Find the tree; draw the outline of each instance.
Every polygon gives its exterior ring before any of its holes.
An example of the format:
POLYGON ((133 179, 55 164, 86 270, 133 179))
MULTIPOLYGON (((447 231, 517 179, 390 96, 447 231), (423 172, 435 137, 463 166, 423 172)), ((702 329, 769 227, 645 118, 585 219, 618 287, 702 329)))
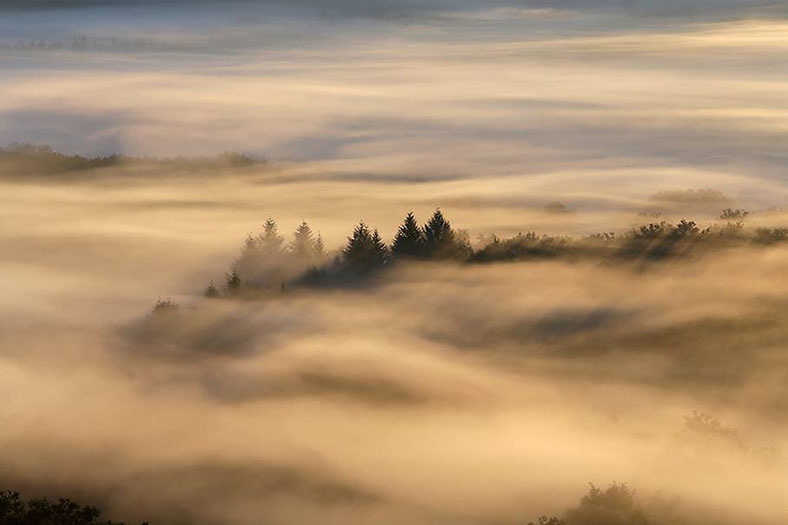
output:
POLYGON ((228 293, 232 295, 239 293, 242 285, 242 280, 238 272, 234 268, 231 273, 226 275, 226 288, 228 293))
POLYGON ((389 250, 385 243, 382 239, 377 229, 374 229, 371 239, 372 245, 372 258, 376 264, 382 264, 386 263, 389 257, 389 250))
POLYGON ((635 491, 631 489, 624 483, 614 483, 605 490, 600 489, 592 484, 589 491, 582 499, 578 506, 567 511, 566 516, 566 522, 571 525, 647 525, 651 522, 635 499, 635 491))
POLYGON ((562 519, 555 517, 540 516, 535 524, 534 522, 529 522, 528 525, 566 525, 566 522, 562 519))
POLYGON ((276 221, 272 218, 269 217, 263 225, 263 232, 257 236, 257 244, 262 255, 267 256, 279 255, 282 251, 282 245, 285 239, 280 235, 278 233, 278 227, 276 221))
POLYGON ((210 281, 209 284, 204 291, 203 295, 207 298, 216 298, 220 296, 219 291, 212 281, 210 281))
MULTIPOLYGON (((98 525, 98 519, 101 513, 96 507, 84 506, 63 497, 56 503, 51 503, 44 499, 35 499, 25 503, 18 492, 7 491, 0 493, 0 524, 7 525, 98 525)), ((123 525, 118 523, 107 521, 103 525, 123 525)))
POLYGON ((466 241, 461 242, 449 222, 445 218, 440 209, 436 209, 433 215, 424 227, 424 244, 426 256, 430 258, 446 259, 447 258, 464 258, 470 253, 470 247, 466 241))
POLYGON ((409 212, 406 216, 402 224, 399 228, 392 244, 392 254, 397 257, 421 257, 424 253, 424 245, 425 241, 423 233, 419 227, 413 213, 409 212))
POLYGON ((376 229, 373 233, 362 220, 354 229, 353 234, 348 238, 348 242, 343 252, 343 256, 345 263, 355 267, 364 269, 379 266, 385 263, 387 259, 387 249, 376 229))
POLYGON ((289 245, 290 253, 301 261, 312 262, 315 256, 315 240, 311 229, 306 222, 302 222, 294 233, 293 240, 289 245))
POLYGON ((178 312, 179 308, 179 304, 171 298, 163 299, 159 298, 154 306, 151 316, 159 318, 166 317, 170 317, 174 314, 178 312))
POLYGON ((671 233, 674 238, 679 239, 684 239, 697 236, 701 231, 697 226, 694 221, 689 221, 682 219, 674 228, 671 233))
POLYGON ((324 242, 319 232, 316 241, 315 239, 314 248, 314 252, 316 261, 320 262, 324 260, 326 255, 325 252, 325 247, 324 242))

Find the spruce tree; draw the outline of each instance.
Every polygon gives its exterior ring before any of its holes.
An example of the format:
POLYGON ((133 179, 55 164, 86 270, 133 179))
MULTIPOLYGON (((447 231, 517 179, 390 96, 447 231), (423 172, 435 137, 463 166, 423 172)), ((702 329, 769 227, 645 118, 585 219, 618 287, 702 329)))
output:
POLYGON ((211 280, 209 284, 206 288, 203 293, 204 297, 209 298, 216 298, 220 296, 219 291, 212 281, 211 280))
POLYGON ((367 269, 382 265, 386 262, 388 249, 382 240, 377 230, 370 232, 369 227, 362 221, 356 226, 352 235, 348 238, 348 242, 343 252, 344 261, 351 266, 362 269, 367 269))
POLYGON ((395 237, 392 244, 392 252, 395 257, 418 257, 424 255, 424 236, 416 221, 414 214, 410 211, 406 216, 395 237))
POLYGON ((370 259, 373 265, 381 265, 387 262, 389 255, 389 250, 385 243, 382 239, 377 229, 375 229, 371 238, 371 250, 370 259))
POLYGON ((311 262, 314 256, 315 246, 315 241, 311 229, 306 222, 302 222, 294 233, 293 241, 290 243, 289 247, 291 254, 301 261, 311 262))
POLYGON ((326 254, 325 253, 325 247, 324 242, 320 233, 319 232, 314 244, 313 250, 314 254, 315 262, 322 262, 325 258, 326 254))
POLYGON ((257 241, 250 233, 245 240, 244 245, 244 249, 249 251, 254 250, 257 246, 257 241))
POLYGON ((263 231, 257 238, 257 244, 262 254, 266 256, 271 256, 280 254, 282 250, 282 245, 284 241, 283 237, 279 235, 277 224, 274 219, 268 218, 263 225, 263 231))
POLYGON ((226 276, 226 287, 228 294, 233 295, 239 293, 242 285, 242 280, 238 272, 234 268, 231 273, 226 276))
POLYGON ((345 262, 352 265, 364 266, 371 242, 371 236, 367 226, 362 220, 354 229, 353 233, 348 239, 347 245, 343 250, 343 257, 345 262))
POLYGON ((457 250, 455 234, 451 227, 450 223, 445 218, 440 209, 436 209, 433 215, 424 227, 424 242, 425 252, 428 257, 437 258, 450 258, 456 255, 457 250))

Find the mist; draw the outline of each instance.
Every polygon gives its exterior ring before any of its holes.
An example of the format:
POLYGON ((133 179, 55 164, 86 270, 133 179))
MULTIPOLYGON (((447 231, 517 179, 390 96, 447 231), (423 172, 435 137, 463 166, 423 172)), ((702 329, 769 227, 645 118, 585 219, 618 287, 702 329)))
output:
POLYGON ((587 525, 784 523, 786 490, 786 298, 788 261, 785 166, 785 5, 779 2, 460 2, 381 2, 4 2, 0 11, 0 389, 0 490, 20 491, 25 498, 67 498, 102 509, 102 519, 159 524, 506 524, 587 525), (440 210, 463 254, 398 258, 393 241, 408 211, 424 228, 440 210), (386 258, 372 271, 346 272, 359 221, 380 235, 386 258), (619 490, 636 501, 628 517, 606 518, 594 505, 619 490), (247 256, 272 219, 282 243, 271 261, 247 256), (321 256, 296 264, 297 231, 305 221, 321 256), (689 237, 674 240, 683 223, 689 237))

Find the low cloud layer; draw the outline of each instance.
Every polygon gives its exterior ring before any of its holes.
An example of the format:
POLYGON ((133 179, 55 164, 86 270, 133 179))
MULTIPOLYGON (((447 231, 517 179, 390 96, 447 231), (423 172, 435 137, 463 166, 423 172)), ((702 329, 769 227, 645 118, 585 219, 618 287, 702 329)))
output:
POLYGON ((742 2, 532 2, 389 2, 106 3, 4 3, 0 23, 0 146, 15 142, 47 144, 67 153, 202 158, 68 163, 55 154, 17 147, 0 152, 0 397, 0 489, 23 490, 26 496, 70 497, 103 507, 107 518, 163 524, 514 525, 571 508, 593 483, 628 482, 645 508, 667 508, 691 525, 783 524, 786 488, 785 276, 788 257, 784 247, 742 243, 701 256, 646 265, 577 258, 492 264, 412 263, 353 287, 317 289, 287 285, 255 300, 205 299, 201 294, 211 280, 220 286, 244 239, 272 216, 287 236, 306 220, 334 256, 360 219, 379 230, 388 243, 408 210, 422 221, 438 207, 474 243, 533 231, 558 236, 621 233, 646 222, 694 219, 701 228, 735 219, 785 235, 785 39, 783 5, 742 2), (235 150, 269 159, 264 163, 214 154, 235 150), (178 310, 152 315, 157 300, 180 303, 178 310), (49 160, 17 158, 12 151, 33 151, 49 160))
MULTIPOLYGON (((3 210, 25 226, 0 235, 3 274, 9 278, 0 306, 4 320, 0 367, 4 396, 0 441, 6 452, 0 483, 31 495, 68 496, 104 507, 108 517, 164 523, 336 523, 445 524, 519 523, 574 506, 589 483, 629 482, 644 505, 668 500, 676 515, 695 524, 782 523, 785 462, 783 321, 786 255, 783 248, 744 248, 650 267, 557 261, 458 266, 436 263, 406 265, 358 288, 327 290, 294 289, 254 301, 206 300, 199 296, 208 279, 220 280, 247 232, 255 232, 264 216, 278 217, 284 233, 305 218, 324 235, 329 250, 339 246, 352 223, 364 216, 389 238, 414 190, 425 200, 467 180, 415 184, 335 179, 315 180, 304 166, 193 174, 129 167, 104 169, 74 178, 3 180, 3 210), (170 297, 182 305, 174 315, 150 316, 156 298, 170 297), (723 426, 691 420, 694 410, 714 415, 723 426)), ((588 225, 627 226, 640 220, 634 211, 581 211, 559 214, 543 209, 544 198, 533 208, 444 207, 455 226, 479 233, 504 229, 560 229, 578 236, 588 225)), ((665 191, 674 206, 715 192, 665 191)), ((779 213, 748 218, 754 224, 781 224, 779 213)), ((416 208, 421 219, 432 207, 416 208)))
POLYGON ((325 13, 287 12, 266 4, 222 11, 197 9, 187 15, 176 8, 135 7, 122 14, 135 23, 117 24, 117 16, 104 11, 24 13, 2 17, 4 94, 0 107, 0 143, 19 141, 50 144, 59 150, 89 154, 208 155, 231 149, 263 155, 274 161, 310 161, 328 163, 353 174, 391 173, 430 177, 526 177, 563 182, 566 171, 587 182, 599 171, 638 177, 635 173, 653 173, 651 183, 669 169, 688 186, 708 186, 704 179, 736 180, 737 191, 759 196, 758 206, 769 204, 757 188, 763 179, 782 181, 784 130, 780 124, 785 102, 782 71, 784 21, 771 9, 718 18, 646 17, 623 11, 533 8, 472 10, 462 13, 350 19, 325 13))

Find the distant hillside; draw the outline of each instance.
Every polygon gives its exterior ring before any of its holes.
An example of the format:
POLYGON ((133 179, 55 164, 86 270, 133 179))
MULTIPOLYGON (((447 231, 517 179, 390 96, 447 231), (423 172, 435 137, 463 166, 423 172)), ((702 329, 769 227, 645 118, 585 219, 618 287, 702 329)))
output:
POLYGON ((213 169, 227 167, 241 167, 266 164, 264 160, 240 153, 227 152, 211 157, 185 157, 163 158, 136 157, 117 154, 107 156, 89 157, 65 154, 55 151, 51 147, 16 143, 0 149, 0 176, 9 177, 64 174, 122 165, 146 164, 163 165, 188 169, 213 169))

